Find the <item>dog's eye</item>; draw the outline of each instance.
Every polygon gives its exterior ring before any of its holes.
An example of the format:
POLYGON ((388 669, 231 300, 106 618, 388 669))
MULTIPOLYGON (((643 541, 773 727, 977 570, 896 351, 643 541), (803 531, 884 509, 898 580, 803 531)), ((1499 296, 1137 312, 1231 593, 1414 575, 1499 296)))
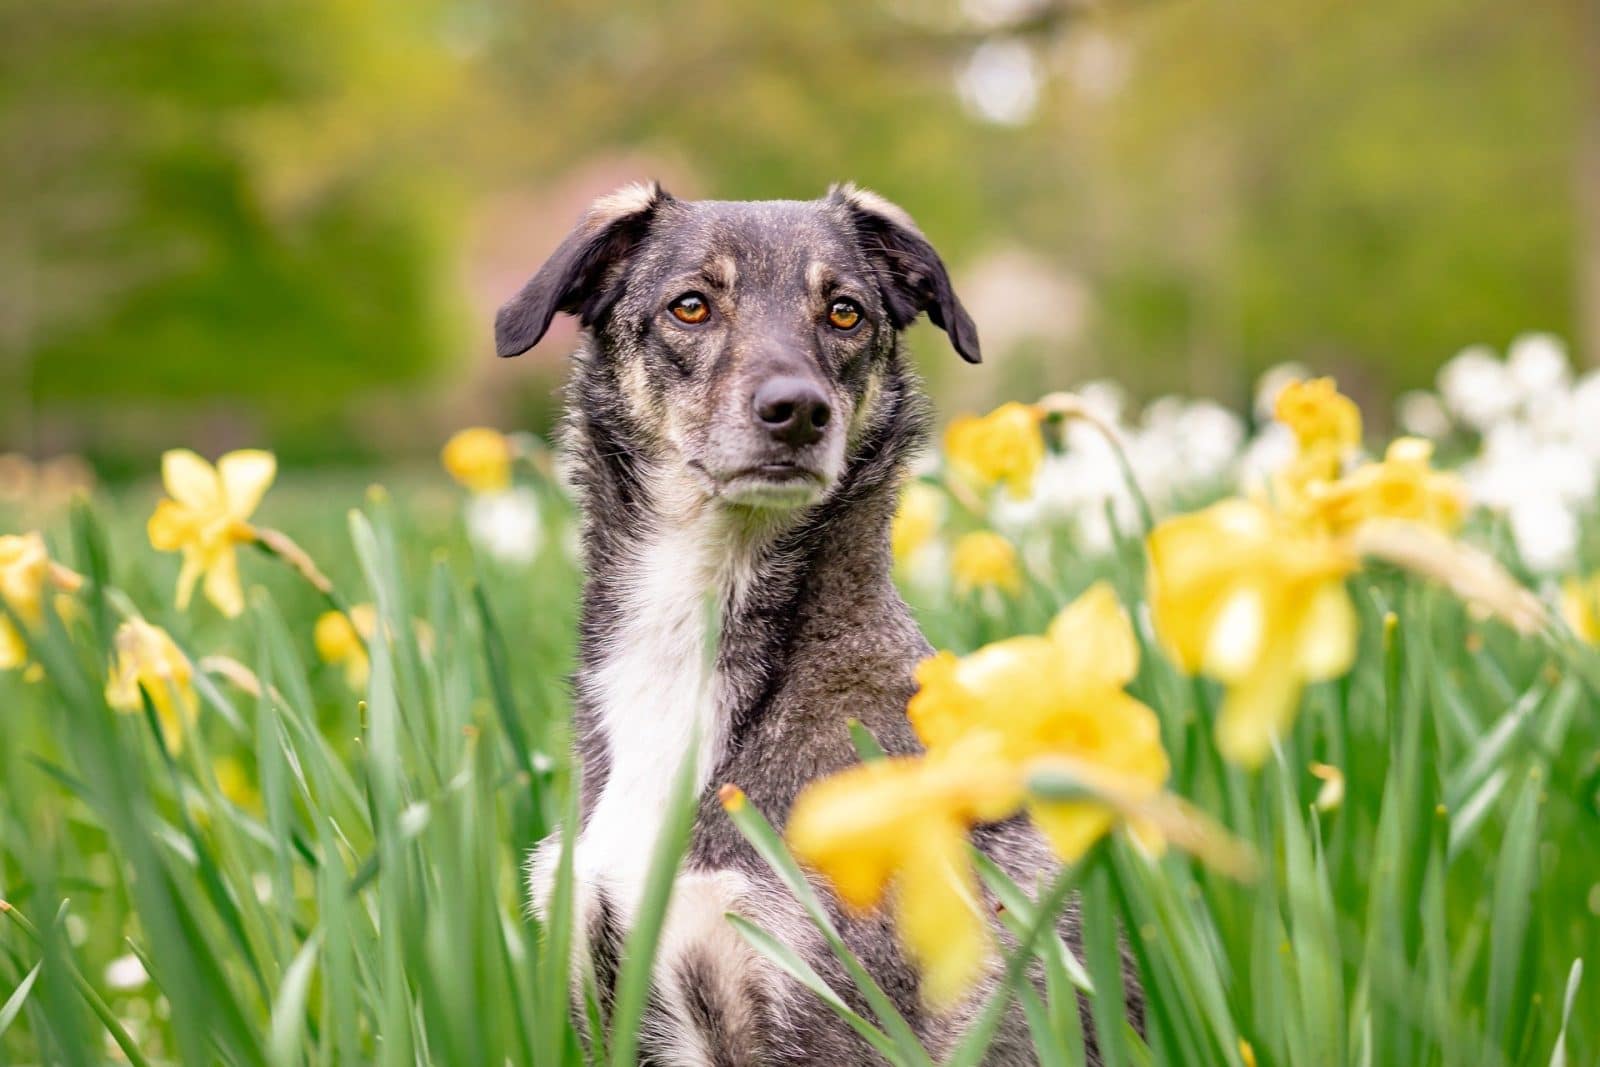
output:
POLYGON ((692 325, 703 323, 709 316, 709 304, 700 293, 690 292, 677 297, 669 306, 670 313, 680 322, 692 325))
POLYGON ((852 330, 859 322, 862 316, 860 307, 851 300, 841 299, 833 302, 829 309, 828 320, 832 326, 842 331, 852 330))

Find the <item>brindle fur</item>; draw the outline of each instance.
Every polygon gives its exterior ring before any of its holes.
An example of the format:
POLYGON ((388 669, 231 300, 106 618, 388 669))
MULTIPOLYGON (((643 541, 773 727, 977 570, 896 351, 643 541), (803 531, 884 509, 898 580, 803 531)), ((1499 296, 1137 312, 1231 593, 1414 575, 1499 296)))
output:
MULTIPOLYGON (((610 737, 591 681, 617 656, 644 542, 675 522, 709 522, 749 573, 722 594, 715 658, 719 729, 677 895, 735 908, 792 946, 862 1013, 868 1010, 807 920, 731 824, 716 798, 717 786, 733 782, 780 828, 804 785, 857 762, 845 723, 857 717, 891 754, 920 749, 905 713, 915 665, 931 651, 891 581, 888 529, 908 463, 925 442, 930 413, 902 347, 901 332, 924 311, 966 360, 979 362, 978 338, 937 254, 898 207, 846 185, 815 202, 685 202, 647 185, 603 198, 496 321, 499 354, 515 355, 536 344, 557 311, 578 315, 585 331, 567 393, 565 457, 583 509, 584 586, 574 718, 582 776, 581 818, 588 827, 625 737, 610 737), (835 414, 819 441, 797 448, 771 442, 750 414, 753 390, 779 374, 820 384, 835 414), (768 462, 793 462, 818 472, 817 484, 767 497, 735 492, 730 472, 768 462), (713 320, 690 330, 668 319, 667 302, 689 289, 707 295, 713 320), (828 303, 840 293, 860 304, 865 320, 848 334, 826 325, 828 303)), ((642 1032, 643 1061, 833 1065, 878 1062, 872 1050, 813 996, 716 930, 696 937, 690 919, 680 952, 660 964, 642 1032)), ((846 940, 936 1055, 954 1047, 993 982, 993 973, 963 1006, 939 1014, 928 1009, 885 915, 853 916, 830 904, 846 940)), ((1048 853, 1027 823, 1015 820, 978 831, 978 844, 1024 885, 1035 885, 1054 869, 1048 853)), ((591 887, 584 940, 607 1002, 624 930, 601 877, 591 887)), ((1036 1060, 1021 1014, 1012 1010, 986 1062, 1024 1065, 1036 1060)), ((1077 919, 1069 913, 1061 930, 1076 949, 1077 919)))

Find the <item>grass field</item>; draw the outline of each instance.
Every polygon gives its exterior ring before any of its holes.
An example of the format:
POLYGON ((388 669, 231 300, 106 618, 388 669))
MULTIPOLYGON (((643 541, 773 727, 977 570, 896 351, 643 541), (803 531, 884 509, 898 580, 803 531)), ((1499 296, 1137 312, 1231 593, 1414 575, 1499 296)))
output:
MULTIPOLYGON (((567 1011, 571 930, 529 920, 521 871, 526 851, 572 811, 565 717, 578 588, 571 505, 535 463, 517 475, 538 503, 539 547, 531 562, 501 559, 466 532, 469 495, 432 471, 393 472, 382 491, 355 477, 285 478, 267 492, 251 522, 286 533, 332 582, 327 595, 271 553, 241 545, 244 610, 228 619, 202 596, 177 609, 178 557, 153 550, 144 527, 159 494, 153 483, 68 507, 18 507, 3 528, 40 528, 60 571, 34 612, 2 585, 31 663, 0 675, 0 1062, 578 1064, 587 1054, 567 1011), (166 661, 174 685, 141 674, 131 709, 107 698, 120 628, 137 616, 164 629, 183 651, 166 661), (364 641, 317 640, 317 620, 335 604, 376 606, 364 641)), ((1182 671, 1152 607, 1143 514, 1101 501, 1111 535, 1087 546, 1083 524, 1025 515, 1000 524, 1021 554, 983 568, 961 561, 960 535, 999 517, 946 463, 922 482, 939 497, 901 554, 907 592, 934 644, 963 654, 1012 635, 1043 632, 1058 609, 1103 578, 1129 610, 1139 663, 1127 692, 1153 709, 1167 763, 1166 850, 1152 853, 1120 829, 1092 844, 1047 891, 1079 894, 1086 932, 1084 959, 1067 959, 1026 898, 984 873, 1048 978, 1042 993, 1018 984, 1043 1063, 1084 1062, 1076 995, 1085 995, 1108 1064, 1583 1064, 1600 1058, 1600 996, 1592 970, 1600 939, 1600 664, 1554 611, 1520 631, 1492 614, 1495 590, 1465 575, 1455 588, 1369 556, 1333 581, 1349 594, 1358 634, 1349 670, 1306 670, 1296 716, 1257 768, 1225 759, 1212 737, 1234 681, 1222 670, 1182 671), (1149 1003, 1143 1036, 1124 1025, 1115 934, 1124 933, 1149 1003), (1214 861, 1220 852, 1252 858, 1242 871, 1214 861)), ((629 1063, 658 892, 631 942, 616 1006, 587 1056, 629 1063)), ((1491 550, 1553 610, 1556 578, 1528 571, 1498 518, 1474 509, 1458 536, 1491 550)), ((1029 769, 1027 795, 1154 816, 1114 788, 1029 769)), ((893 1063, 931 1062, 867 989, 845 1008, 893 1063)), ((1161 493, 1156 518, 1193 509, 1227 487, 1161 493)), ((788 871, 776 838, 745 808, 740 825, 788 871)), ((944 1058, 978 1063, 983 1034, 944 1058)))

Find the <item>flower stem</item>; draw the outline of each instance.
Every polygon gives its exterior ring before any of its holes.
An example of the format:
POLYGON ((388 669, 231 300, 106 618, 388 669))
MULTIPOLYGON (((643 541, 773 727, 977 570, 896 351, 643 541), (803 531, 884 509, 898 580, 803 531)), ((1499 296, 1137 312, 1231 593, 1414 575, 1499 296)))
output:
POLYGON ((335 588, 330 580, 318 567, 313 559, 295 542, 280 530, 264 527, 250 527, 251 542, 267 554, 275 557, 286 564, 322 595, 332 608, 349 617, 349 606, 335 588))
POLYGON ((1155 525, 1152 508, 1138 481, 1117 429, 1089 407, 1075 394, 1068 392, 1054 392, 1042 397, 1035 405, 1035 410, 1044 417, 1049 418, 1081 420, 1096 429, 1109 444, 1117 460, 1121 474, 1139 511, 1141 526, 1141 538, 1148 535, 1155 525))

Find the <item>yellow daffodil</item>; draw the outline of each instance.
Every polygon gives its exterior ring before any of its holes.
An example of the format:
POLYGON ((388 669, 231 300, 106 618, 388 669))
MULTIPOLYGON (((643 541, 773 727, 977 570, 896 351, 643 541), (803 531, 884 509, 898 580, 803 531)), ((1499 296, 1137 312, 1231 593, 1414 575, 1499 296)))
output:
POLYGON ((496 430, 480 427, 460 430, 449 439, 442 450, 441 461, 446 470, 457 482, 476 493, 494 492, 507 488, 511 481, 511 468, 514 451, 510 438, 496 430))
POLYGON ((1150 601, 1156 631, 1166 649, 1183 671, 1211 675, 1228 688, 1217 726, 1217 742, 1226 759, 1248 767, 1258 766, 1269 753, 1272 739, 1291 724, 1304 683, 1339 676, 1351 666, 1356 650, 1357 619, 1343 581, 1356 565, 1350 550, 1331 539, 1305 534, 1295 524, 1257 503, 1234 499, 1160 524, 1149 537, 1150 601))
POLYGON ((193 685, 193 672, 189 661, 164 630, 135 617, 118 627, 114 640, 114 656, 105 694, 108 704, 116 710, 127 713, 140 713, 144 707, 141 689, 146 692, 157 714, 163 738, 168 748, 175 752, 181 748, 185 731, 198 715, 199 701, 193 685))
POLYGON ((933 540, 944 520, 947 509, 947 500, 939 490, 924 482, 914 480, 906 488, 892 523, 890 534, 893 557, 896 563, 903 565, 920 549, 933 540))
POLYGON ((1291 382, 1279 393, 1274 410, 1275 417, 1293 431, 1302 452, 1329 450, 1336 456, 1354 449, 1360 444, 1362 423, 1359 409, 1354 402, 1339 392, 1332 378, 1325 377, 1304 381, 1291 382))
POLYGON ((896 926, 903 944, 922 969, 925 995, 932 1005, 949 1006, 970 986, 990 957, 989 919, 968 856, 967 833, 974 824, 1006 818, 1015 812, 1023 799, 1019 773, 1000 757, 992 739, 980 737, 923 758, 894 758, 863 764, 817 783, 802 792, 791 812, 786 832, 791 847, 799 858, 826 876, 846 904, 861 911, 879 904, 892 881, 896 926))
POLYGON ((1465 514, 1466 492, 1457 476, 1431 468, 1432 443, 1421 438, 1403 437, 1391 442, 1382 462, 1367 463, 1339 480, 1310 486, 1302 498, 1307 519, 1334 535, 1343 535, 1364 522, 1374 519, 1398 519, 1420 522, 1448 533, 1457 530, 1465 514))
MULTIPOLYGON (((13 612, 31 627, 41 621, 43 610, 42 600, 49 571, 49 561, 43 538, 36 532, 28 534, 0 536, 0 595, 13 612)), ((29 660, 27 645, 6 614, 0 612, 0 670, 25 668, 29 660)))
POLYGON ((1307 495, 1320 485, 1338 478, 1343 469, 1345 458, 1359 446, 1361 434, 1361 417, 1357 405, 1339 393, 1332 378, 1320 378, 1290 382, 1279 394, 1275 404, 1275 417, 1294 432, 1298 451, 1285 467, 1273 476, 1271 486, 1274 501, 1281 509, 1292 510, 1304 508, 1307 495))
POLYGON ((184 557, 177 588, 177 607, 187 609, 196 583, 204 578, 203 590, 208 600, 226 617, 236 617, 243 611, 244 599, 238 571, 236 545, 257 540, 256 532, 248 521, 275 477, 277 463, 271 453, 257 450, 234 451, 221 457, 215 467, 192 451, 179 448, 163 454, 162 479, 170 498, 161 500, 148 522, 148 535, 153 546, 160 551, 181 551, 184 557))
POLYGON ((1019 498, 1026 496, 1045 453, 1038 412, 1029 405, 1010 402, 981 417, 965 416, 953 420, 947 429, 944 440, 946 457, 953 472, 979 489, 986 489, 1003 482, 1012 495, 1019 498))
MULTIPOLYGON (((907 712, 922 741, 932 750, 939 750, 975 732, 991 732, 1002 740, 1004 757, 1016 764, 1053 756, 1067 758, 1117 780, 1121 791, 1152 796, 1159 792, 1170 772, 1155 712, 1123 691, 1137 672, 1138 646, 1130 624, 1109 585, 1098 583, 1059 613, 1046 636, 1021 636, 993 643, 964 658, 943 652, 918 665, 918 687, 907 712)), ((1114 811, 1094 801, 1034 802, 1030 813, 1059 856, 1069 861, 1079 858, 1114 823, 1114 811)))
POLYGON ((352 689, 360 691, 365 689, 370 675, 370 664, 365 643, 376 631, 376 611, 372 604, 359 604, 351 607, 349 616, 337 611, 324 612, 317 620, 314 629, 314 642, 319 658, 330 664, 343 666, 347 682, 352 689))
POLYGON ((951 555, 950 566, 956 592, 961 595, 981 590, 996 589, 1014 596, 1021 592, 1023 581, 1017 550, 1007 539, 991 531, 976 531, 962 536, 956 541, 951 555))
POLYGON ((1576 636, 1589 644, 1600 644, 1600 572, 1585 578, 1570 577, 1563 582, 1561 593, 1561 613, 1567 624, 1576 636))
POLYGON ((878 904, 892 883, 897 928, 908 950, 923 969, 929 1001, 947 1006, 979 975, 989 954, 989 920, 966 856, 966 835, 973 825, 1011 817, 1025 806, 1058 855, 1069 861, 1079 858, 1118 818, 1114 808, 1097 800, 1029 800, 1025 787, 1031 765, 1067 760, 1090 785, 1101 778, 1130 806, 1160 795, 1169 770, 1154 712, 1122 691, 1137 671, 1138 647, 1130 625, 1110 587, 1099 583, 1058 615, 1047 635, 1022 636, 991 644, 964 658, 943 652, 921 663, 908 715, 929 752, 925 757, 893 759, 862 765, 814 784, 801 793, 791 813, 787 833, 796 855, 828 877, 845 903, 860 910, 878 904))

